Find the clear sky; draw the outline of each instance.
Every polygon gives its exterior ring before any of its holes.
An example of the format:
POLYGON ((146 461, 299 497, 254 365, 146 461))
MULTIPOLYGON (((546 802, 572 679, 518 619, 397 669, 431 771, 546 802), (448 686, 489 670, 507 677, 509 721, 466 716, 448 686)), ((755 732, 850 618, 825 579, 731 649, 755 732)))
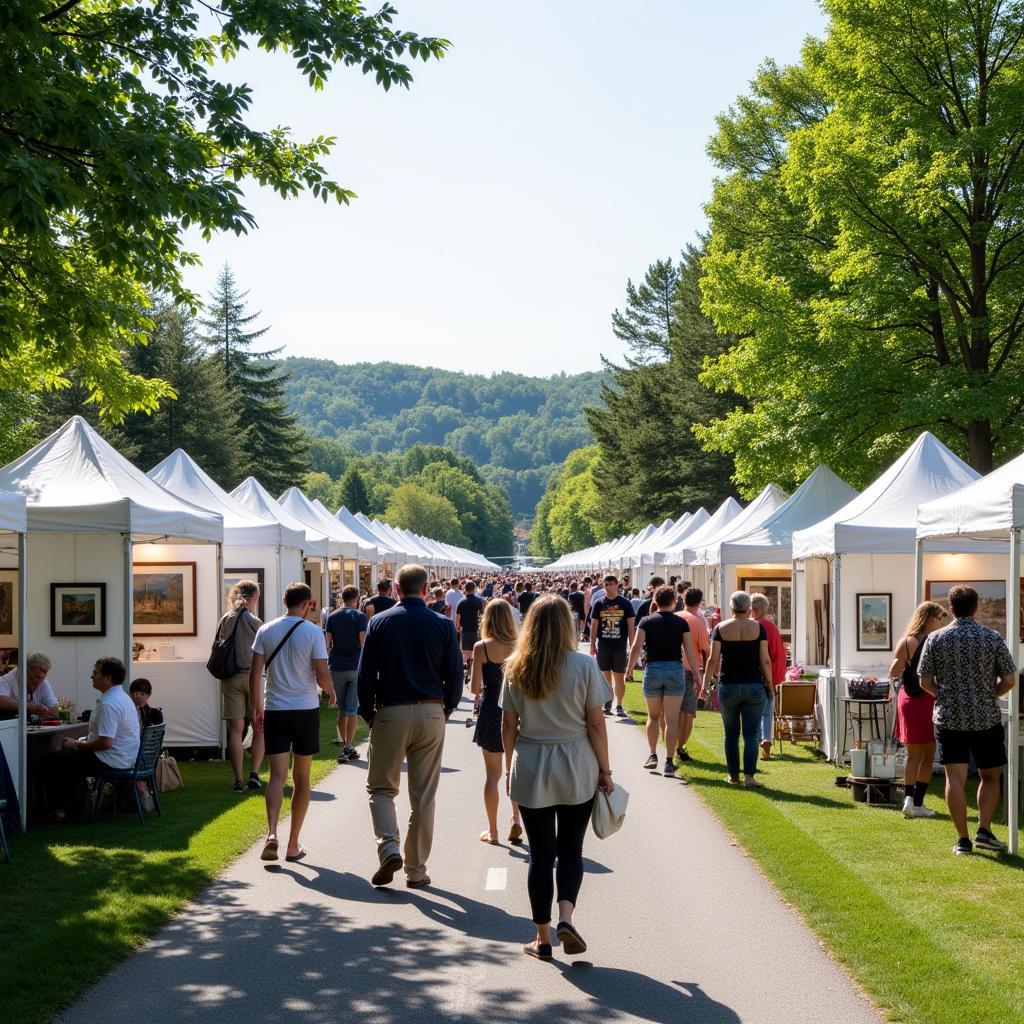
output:
POLYGON ((653 260, 674 255, 701 230, 713 172, 704 150, 716 116, 741 92, 764 57, 793 61, 806 34, 822 32, 823 18, 814 0, 519 0, 394 0, 400 28, 450 38, 454 47, 442 62, 416 63, 412 88, 386 93, 356 69, 338 69, 325 91, 316 95, 284 56, 248 55, 230 67, 230 77, 253 87, 256 123, 289 125, 297 137, 333 134, 339 141, 328 162, 333 178, 360 195, 351 206, 324 205, 309 195, 287 202, 250 184, 246 196, 260 228, 246 236, 190 240, 205 262, 186 282, 205 296, 226 260, 270 331, 265 340, 284 347, 285 354, 328 357, 342 363, 382 359, 477 372, 508 370, 541 375, 599 368, 601 353, 617 359, 623 348, 610 330, 610 315, 623 301, 627 278, 639 279, 653 260))

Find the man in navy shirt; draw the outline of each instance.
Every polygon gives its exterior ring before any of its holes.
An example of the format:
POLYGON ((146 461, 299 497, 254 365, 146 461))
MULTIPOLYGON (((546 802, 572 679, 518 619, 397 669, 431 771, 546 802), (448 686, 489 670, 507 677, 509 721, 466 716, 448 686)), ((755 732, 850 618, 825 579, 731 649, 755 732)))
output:
POLYGON ((391 580, 386 579, 378 582, 377 587, 377 596, 367 601, 364 607, 367 618, 372 618, 374 614, 388 610, 398 602, 391 595, 393 585, 391 580))
POLYGON ((359 658, 368 624, 367 616, 358 610, 359 588, 347 585, 341 593, 342 605, 330 614, 324 626, 329 654, 329 667, 337 696, 338 714, 337 725, 338 741, 343 747, 337 758, 339 764, 359 759, 353 744, 358 712, 357 673, 359 658))
POLYGON ((431 883, 425 868, 432 844, 436 792, 440 774, 445 722, 459 703, 463 690, 463 665, 453 621, 432 612, 426 604, 428 573, 421 565, 405 565, 398 574, 399 604, 373 616, 368 627, 358 667, 359 712, 371 728, 367 786, 380 867, 371 880, 374 886, 387 886, 404 864, 407 887, 420 888, 431 883), (406 764, 411 812, 402 855, 394 801, 400 787, 403 760, 406 764))

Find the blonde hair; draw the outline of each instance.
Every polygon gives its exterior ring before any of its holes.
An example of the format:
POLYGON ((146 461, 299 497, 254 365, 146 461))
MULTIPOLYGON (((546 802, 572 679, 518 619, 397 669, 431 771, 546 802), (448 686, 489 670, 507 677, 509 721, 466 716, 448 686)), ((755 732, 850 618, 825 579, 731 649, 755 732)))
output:
POLYGON ((238 610, 248 603, 248 601, 259 593, 259 586, 257 582, 250 580, 241 580, 233 585, 229 593, 229 602, 234 610, 238 610))
POLYGON ((509 604, 504 601, 497 601, 491 600, 486 606, 483 613, 481 628, 481 635, 484 640, 493 640, 513 647, 517 641, 517 632, 509 604))
POLYGON ((945 617, 946 611, 937 602, 926 601, 919 604, 913 612, 904 632, 904 637, 919 637, 926 632, 928 623, 933 616, 940 616, 945 617))
POLYGON ((544 700, 553 692, 559 681, 566 655, 577 647, 569 603, 557 594, 547 594, 534 601, 526 614, 516 649, 505 663, 505 678, 509 684, 533 699, 544 700))

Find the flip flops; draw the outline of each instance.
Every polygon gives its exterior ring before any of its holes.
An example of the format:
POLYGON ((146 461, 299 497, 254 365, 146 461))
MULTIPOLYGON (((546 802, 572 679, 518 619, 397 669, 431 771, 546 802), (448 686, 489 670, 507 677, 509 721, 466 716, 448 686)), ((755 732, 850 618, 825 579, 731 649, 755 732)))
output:
POLYGON ((299 862, 307 856, 307 852, 304 848, 300 847, 299 852, 293 855, 286 855, 285 860, 288 862, 299 862))
POLYGON ((513 821, 510 827, 508 838, 508 840, 511 844, 518 845, 522 844, 523 828, 519 822, 513 821))
POLYGON ((279 846, 277 838, 271 837, 266 842, 261 855, 261 860, 266 861, 275 861, 279 860, 278 851, 279 846))
POLYGON ((490 845, 498 845, 499 841, 497 837, 492 837, 488 831, 480 832, 479 840, 490 845))

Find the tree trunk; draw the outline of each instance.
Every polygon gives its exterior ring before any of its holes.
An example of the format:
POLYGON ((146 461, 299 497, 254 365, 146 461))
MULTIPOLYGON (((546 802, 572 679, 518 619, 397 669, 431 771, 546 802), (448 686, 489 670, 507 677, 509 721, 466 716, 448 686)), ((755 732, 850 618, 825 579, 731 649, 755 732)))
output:
POLYGON ((989 420, 976 420, 969 423, 967 432, 968 448, 968 461, 973 468, 984 476, 993 470, 993 448, 991 424, 989 420))

